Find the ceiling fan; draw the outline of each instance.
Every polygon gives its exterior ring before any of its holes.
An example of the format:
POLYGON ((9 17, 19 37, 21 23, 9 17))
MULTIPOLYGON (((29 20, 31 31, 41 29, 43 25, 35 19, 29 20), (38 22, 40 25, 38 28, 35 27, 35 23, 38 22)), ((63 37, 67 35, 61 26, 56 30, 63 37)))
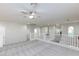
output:
POLYGON ((38 17, 38 11, 37 13, 36 9, 38 5, 37 3, 30 3, 30 7, 32 8, 25 10, 21 10, 21 13, 25 16, 23 17, 28 17, 30 19, 36 19, 40 17, 39 15, 38 17))

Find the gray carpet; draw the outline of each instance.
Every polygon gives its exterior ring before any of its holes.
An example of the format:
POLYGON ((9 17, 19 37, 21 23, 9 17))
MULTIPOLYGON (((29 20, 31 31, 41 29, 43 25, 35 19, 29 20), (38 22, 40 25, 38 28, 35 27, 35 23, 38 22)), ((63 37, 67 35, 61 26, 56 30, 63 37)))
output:
POLYGON ((24 42, 8 45, 7 45, 0 49, 0 56, 79 56, 79 51, 71 50, 73 49, 66 48, 59 46, 47 43, 42 41, 36 40, 32 41, 24 42))

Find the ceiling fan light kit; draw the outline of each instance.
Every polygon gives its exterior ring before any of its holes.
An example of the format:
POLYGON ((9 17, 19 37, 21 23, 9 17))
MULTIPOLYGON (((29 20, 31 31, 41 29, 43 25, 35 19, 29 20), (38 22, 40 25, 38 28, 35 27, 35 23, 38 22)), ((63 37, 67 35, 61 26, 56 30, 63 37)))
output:
POLYGON ((34 19, 38 18, 37 15, 37 13, 36 8, 38 4, 36 3, 30 3, 30 5, 32 9, 31 9, 27 12, 26 10, 22 10, 22 12, 21 13, 25 15, 23 16, 26 16, 30 19, 34 19))
POLYGON ((32 15, 30 15, 29 18, 32 19, 35 17, 32 15))

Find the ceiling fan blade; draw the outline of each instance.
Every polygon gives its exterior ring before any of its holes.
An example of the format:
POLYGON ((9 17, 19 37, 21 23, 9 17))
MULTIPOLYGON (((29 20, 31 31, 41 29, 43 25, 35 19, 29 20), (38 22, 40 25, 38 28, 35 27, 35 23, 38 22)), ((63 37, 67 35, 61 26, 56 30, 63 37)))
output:
POLYGON ((17 10, 15 11, 19 12, 20 15, 24 15, 25 18, 29 13, 25 10, 17 10))
POLYGON ((22 10, 21 13, 26 14, 28 14, 28 12, 24 10, 22 10))

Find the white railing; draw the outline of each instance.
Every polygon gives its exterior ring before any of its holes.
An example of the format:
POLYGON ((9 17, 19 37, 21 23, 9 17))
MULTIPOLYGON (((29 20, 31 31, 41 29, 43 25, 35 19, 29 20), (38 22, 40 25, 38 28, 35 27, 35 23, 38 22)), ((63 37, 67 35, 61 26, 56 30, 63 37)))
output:
POLYGON ((49 36, 45 35, 35 35, 32 33, 31 32, 30 39, 33 40, 40 39, 48 41, 56 42, 61 44, 70 45, 70 46, 79 47, 79 37, 78 39, 79 35, 75 35, 71 37, 66 34, 62 34, 61 36, 57 34, 47 35, 49 36), (60 42, 58 42, 58 41, 59 41, 60 42))
POLYGON ((67 35, 63 34, 60 41, 61 44, 64 44, 72 46, 79 47, 79 37, 78 39, 79 36, 77 35, 75 35, 71 37, 67 35))

